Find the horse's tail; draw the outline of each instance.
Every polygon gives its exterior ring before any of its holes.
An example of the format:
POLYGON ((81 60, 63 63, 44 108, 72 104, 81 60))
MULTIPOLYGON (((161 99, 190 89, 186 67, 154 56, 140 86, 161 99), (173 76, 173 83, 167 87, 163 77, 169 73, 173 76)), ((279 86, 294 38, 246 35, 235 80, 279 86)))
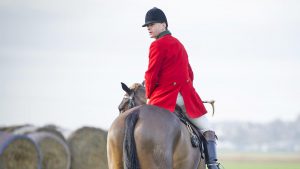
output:
POLYGON ((123 155, 124 165, 125 169, 140 169, 136 148, 134 136, 134 132, 135 126, 138 120, 139 116, 139 110, 135 110, 135 111, 131 113, 126 117, 125 126, 125 133, 123 145, 123 155))

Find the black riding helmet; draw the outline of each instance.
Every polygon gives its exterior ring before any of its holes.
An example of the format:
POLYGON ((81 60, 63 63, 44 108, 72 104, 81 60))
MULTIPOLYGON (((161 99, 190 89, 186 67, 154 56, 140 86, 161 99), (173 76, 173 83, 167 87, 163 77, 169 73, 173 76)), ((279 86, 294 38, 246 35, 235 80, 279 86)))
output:
POLYGON ((151 9, 146 13, 145 20, 145 24, 141 26, 143 27, 147 27, 146 26, 152 23, 161 23, 165 22, 166 23, 166 27, 168 27, 168 24, 167 19, 164 13, 161 9, 155 7, 151 9))

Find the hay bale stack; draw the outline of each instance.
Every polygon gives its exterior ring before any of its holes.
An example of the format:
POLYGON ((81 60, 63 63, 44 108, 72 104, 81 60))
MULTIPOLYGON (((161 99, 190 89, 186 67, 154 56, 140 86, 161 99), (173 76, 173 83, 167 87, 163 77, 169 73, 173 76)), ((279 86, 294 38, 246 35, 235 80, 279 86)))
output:
POLYGON ((30 124, 26 124, 24 125, 17 125, 2 127, 0 127, 0 131, 16 134, 27 134, 33 132, 38 128, 30 124))
POLYGON ((24 125, 19 125, 4 127, 0 128, 0 131, 10 132, 11 134, 26 135, 35 143, 38 148, 39 154, 42 156, 40 157, 41 163, 41 167, 44 169, 70 169, 71 161, 71 154, 69 148, 67 144, 64 136, 63 136, 55 125, 47 125, 42 127, 38 127, 31 125, 28 124, 24 125))
POLYGON ((30 169, 41 169, 40 156, 38 149, 36 145, 31 139, 24 135, 12 135, 14 134, 4 132, 0 132, 0 169, 19 169, 23 168, 30 169))
POLYGON ((28 138, 29 136, 38 146, 40 151, 42 168, 45 169, 70 169, 71 161, 71 155, 69 149, 69 148, 64 140, 58 136, 49 132, 39 131, 40 132, 35 132, 28 134, 28 138))
POLYGON ((101 129, 90 127, 83 127, 73 132, 67 140, 69 145, 72 156, 71 165, 71 169, 106 169, 108 168, 107 159, 106 142, 107 144, 107 132, 101 129))
POLYGON ((0 131, 16 134, 27 134, 35 132, 43 131, 51 133, 59 137, 66 142, 66 138, 61 131, 64 131, 64 129, 58 127, 58 126, 51 124, 40 127, 35 126, 30 124, 27 124, 23 125, 14 125, 10 126, 0 127, 0 131))

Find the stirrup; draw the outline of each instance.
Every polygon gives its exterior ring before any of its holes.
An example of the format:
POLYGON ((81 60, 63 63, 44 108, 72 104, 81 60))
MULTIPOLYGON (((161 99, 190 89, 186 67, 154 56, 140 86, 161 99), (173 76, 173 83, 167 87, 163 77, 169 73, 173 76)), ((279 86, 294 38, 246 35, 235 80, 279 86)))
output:
POLYGON ((226 169, 219 163, 209 163, 211 164, 207 164, 207 167, 211 166, 215 166, 219 169, 220 169, 220 166, 222 166, 222 168, 226 169))
POLYGON ((206 163, 207 167, 212 166, 216 166, 220 169, 220 163, 209 163, 211 164, 207 164, 206 163))
POLYGON ((219 163, 210 163, 212 164, 207 164, 207 166, 211 166, 215 165, 219 166, 221 164, 219 163))

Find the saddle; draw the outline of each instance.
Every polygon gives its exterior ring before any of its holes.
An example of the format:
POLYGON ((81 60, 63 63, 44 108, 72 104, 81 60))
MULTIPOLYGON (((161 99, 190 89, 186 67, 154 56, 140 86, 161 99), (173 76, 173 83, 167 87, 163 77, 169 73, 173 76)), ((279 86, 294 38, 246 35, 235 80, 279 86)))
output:
POLYGON ((201 132, 198 131, 200 131, 198 127, 190 121, 180 107, 181 106, 176 105, 175 110, 175 114, 179 119, 187 128, 190 134, 191 142, 192 146, 196 148, 199 147, 201 153, 201 157, 203 153, 203 141, 205 141, 205 139, 201 132))

